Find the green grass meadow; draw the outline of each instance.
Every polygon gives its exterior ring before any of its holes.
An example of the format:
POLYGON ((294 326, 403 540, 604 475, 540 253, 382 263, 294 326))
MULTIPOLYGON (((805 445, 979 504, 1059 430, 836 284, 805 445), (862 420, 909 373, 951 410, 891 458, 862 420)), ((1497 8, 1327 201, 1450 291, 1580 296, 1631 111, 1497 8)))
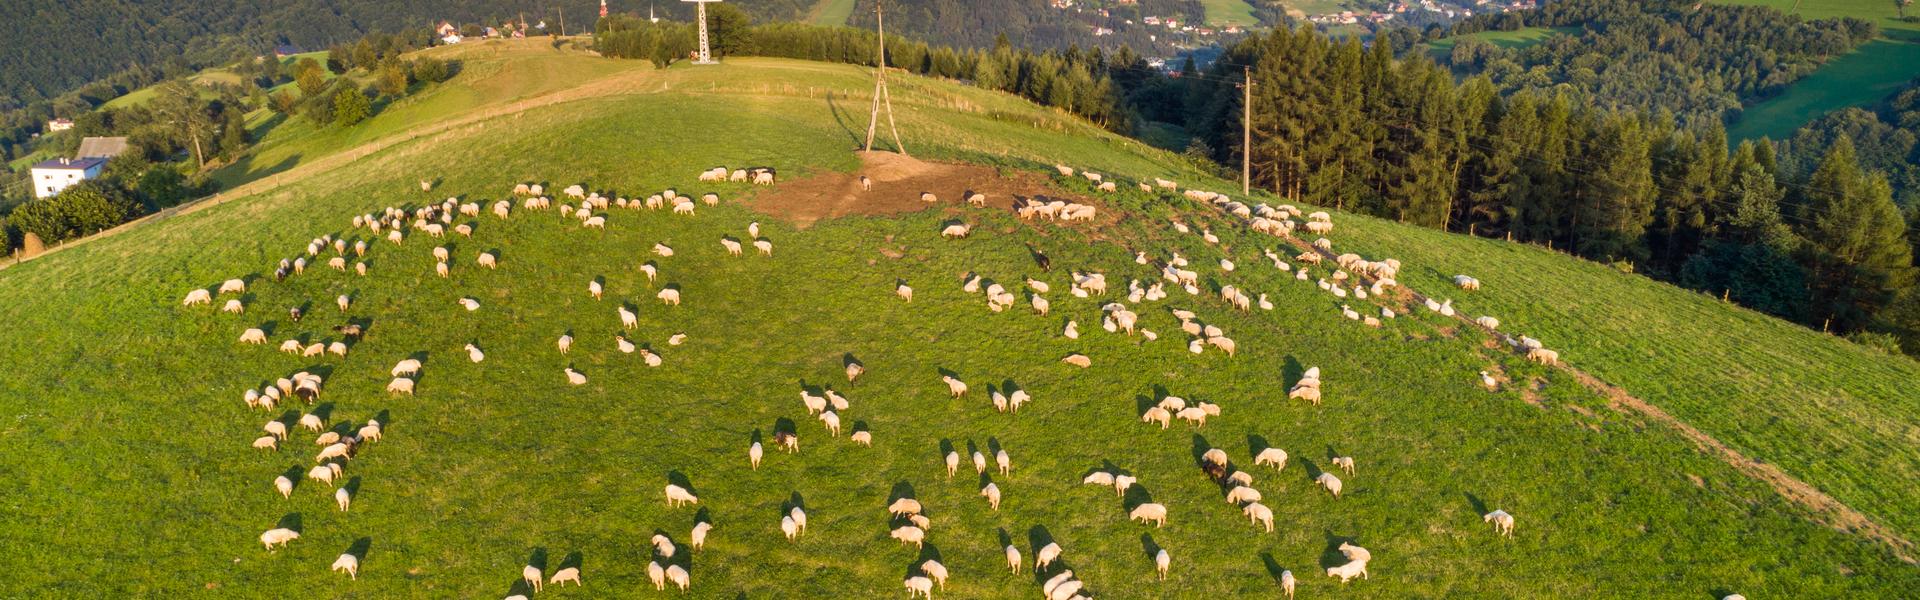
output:
MULTIPOLYGON (((355 130, 271 126, 253 160, 221 175, 235 187, 218 198, 0 271, 0 474, 0 597, 504 598, 531 557, 581 566, 585 587, 549 588, 539 598, 666 597, 646 581, 652 534, 669 534, 700 598, 898 597, 912 565, 935 556, 953 572, 940 597, 1032 597, 1046 576, 1070 567, 1096 598, 1277 598, 1279 572, 1292 570, 1303 597, 1630 598, 1898 598, 1920 588, 1920 571, 1875 542, 1813 522, 1807 512, 1661 426, 1615 412, 1568 376, 1485 346, 1486 337, 1421 309, 1375 329, 1339 318, 1340 303, 1377 313, 1376 300, 1337 299, 1266 264, 1261 249, 1286 247, 1174 194, 1096 193, 1082 180, 1055 180, 1062 191, 1101 199, 1102 225, 1022 223, 995 197, 986 209, 948 203, 900 216, 827 219, 802 230, 752 209, 756 188, 694 181, 710 166, 773 165, 787 183, 812 173, 851 172, 871 75, 856 67, 763 58, 667 70, 525 44, 467 48, 456 79, 391 106, 355 130), (267 273, 321 234, 366 237, 350 216, 455 197, 489 204, 527 180, 639 198, 666 188, 724 198, 693 216, 610 207, 604 233, 547 210, 478 217, 472 239, 372 241, 367 277, 317 266, 278 284, 267 273), (274 476, 311 465, 313 433, 297 429, 276 453, 248 448, 263 423, 325 408, 334 427, 380 417, 386 432, 345 466, 357 491, 351 512, 336 511, 328 485, 302 481, 288 501, 272 490, 274 476), (1239 312, 1205 294, 1134 305, 1157 342, 1100 330, 1100 306, 1158 273, 1133 261, 1134 250, 1191 257, 1207 290, 1228 284, 1269 296, 1276 308, 1239 312), (1274 509, 1276 532, 1257 531, 1194 464, 1204 447, 1225 449, 1274 509), (992 312, 960 283, 971 272, 1021 291, 1024 276, 1049 282, 1052 313, 992 312), (327 375, 320 405, 248 410, 241 393, 302 369, 327 375), (831 437, 797 400, 803 386, 830 386, 852 400, 843 422, 873 432, 872 449, 831 437), (1006 502, 990 512, 969 464, 949 482, 940 456, 970 446, 1007 449, 1013 472, 990 475, 1006 502), (1203 428, 1140 424, 1140 407, 1166 393, 1223 406, 1203 428), (889 539, 888 500, 910 489, 934 522, 923 550, 889 539), (1170 309, 1189 308, 1239 342, 1239 355, 1189 353, 1170 309), (347 357, 299 358, 273 350, 281 339, 329 340, 348 318, 372 322, 347 357), (251 275, 244 316, 179 305, 186 291, 251 275), (1372 578, 1343 585, 1323 574, 1347 539, 1373 550, 1372 578), (629 337, 665 358, 658 368, 613 348, 622 303, 641 315, 629 337), (728 257, 718 241, 758 222, 774 255, 728 257), (1310 481, 1339 454, 1359 463, 1337 500, 1310 481), (1104 271, 1116 293, 1082 300, 1066 293, 1070 271, 1104 271), (1287 387, 1309 366, 1323 369, 1324 405, 1285 400, 1287 387), (384 393, 394 362, 425 357, 416 396, 384 393), (1011 383, 1035 398, 1016 416, 994 412, 984 392, 1011 383), (1140 478, 1127 496, 1077 482, 1105 465, 1140 478), (808 532, 791 544, 778 531, 784 508, 797 501, 810 514, 808 532), (1127 521, 1126 507, 1151 500, 1171 509, 1164 529, 1127 521), (661 487, 683 476, 702 499, 698 508, 667 508, 661 487), (255 538, 278 523, 297 523, 303 537, 268 553, 255 538), (1498 507, 1519 516, 1517 536, 1499 539, 1479 515, 1498 507), (1253 449, 1269 443, 1294 455, 1283 471, 1251 466, 1253 449), (358 581, 326 569, 349 547, 366 547, 358 581), (1047 539, 1066 549, 1059 565, 1035 575, 1030 560, 1047 539), (770 437, 788 419, 800 434, 799 454, 776 452, 770 437), (684 547, 698 513, 715 523, 703 551, 684 547), (1479 388, 1476 372, 1496 368, 1513 380, 1498 393, 1479 388), (948 242, 936 234, 952 218, 974 224, 972 237, 948 242), (435 277, 430 248, 451 245, 452 277, 435 277), (750 471, 745 452, 756 431, 766 438, 766 463, 750 471), (1174 218, 1220 235, 1218 246, 1170 229, 1174 218), (1172 576, 1156 581, 1150 549, 1172 554, 1172 576), (234 343, 247 327, 270 329, 268 347, 234 343), (1030 562, 1017 577, 1003 567, 1006 542, 1030 562), (653 298, 667 284, 682 290, 684 304, 668 308, 653 298), (948 397, 943 371, 974 387, 965 398, 948 397), (851 354, 868 372, 850 385, 841 369, 851 354), (497 271, 474 266, 482 250, 501 254, 497 271), (1093 359, 1084 371, 1059 361, 1076 351, 1093 359), (892 294, 896 280, 916 288, 911 304, 892 294), (1051 256, 1052 272, 1037 269, 1029 248, 1051 256), (486 349, 485 363, 467 361, 466 343, 486 349), (568 366, 589 376, 586 386, 567 385, 568 366), (1084 333, 1075 341, 1059 335, 1068 318, 1084 333), (568 355, 553 345, 567 331, 577 339, 568 355), (309 304, 307 317, 291 323, 286 308, 309 304), (585 291, 599 277, 605 300, 585 291)), ((1561 350, 1563 358, 1804 479, 1910 537, 1920 536, 1915 365, 1685 292, 1546 251, 1336 214, 1335 249, 1403 259, 1402 283, 1442 297, 1454 272, 1480 276, 1486 291, 1451 296, 1470 315, 1483 310, 1561 350)), ((1224 191, 1229 184, 1176 169, 1177 158, 1047 109, 957 83, 901 76, 892 92, 913 155, 1039 172, 1061 162, 1132 182, 1157 176, 1224 191)))
POLYGON ((1258 26, 1259 22, 1253 13, 1253 6, 1246 0, 1202 0, 1201 4, 1205 12, 1205 20, 1208 25, 1221 26, 1235 25, 1243 27, 1258 26))
POLYGON ((816 25, 846 25, 856 6, 856 0, 817 0, 807 14, 806 21, 816 25))
MULTIPOLYGON (((1777 140, 1788 138, 1801 126, 1830 112, 1849 107, 1872 107, 1899 90, 1920 73, 1920 24, 1899 21, 1895 3, 1889 0, 1720 0, 1732 4, 1765 5, 1809 19, 1852 17, 1869 20, 1882 28, 1882 37, 1864 44, 1851 53, 1835 58, 1814 73, 1793 83, 1785 92, 1747 106, 1740 117, 1729 126, 1729 138, 1734 141, 1766 137, 1777 140)), ((1920 9, 1912 9, 1911 14, 1920 15, 1920 9)))

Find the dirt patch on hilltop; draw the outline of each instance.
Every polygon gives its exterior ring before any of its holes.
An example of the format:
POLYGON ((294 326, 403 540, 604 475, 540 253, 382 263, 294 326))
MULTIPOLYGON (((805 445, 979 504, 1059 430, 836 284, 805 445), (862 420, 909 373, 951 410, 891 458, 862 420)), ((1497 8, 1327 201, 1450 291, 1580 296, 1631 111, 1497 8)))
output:
POLYGON ((757 194, 745 204, 751 208, 786 220, 803 229, 822 219, 859 215, 891 215, 962 204, 966 195, 973 193, 985 194, 988 207, 1010 209, 1015 198, 1043 196, 1093 204, 1092 200, 1071 197, 1051 189, 1045 176, 1033 173, 1002 174, 992 167, 921 160, 891 152, 860 152, 862 167, 855 173, 829 172, 781 183, 757 194), (921 200, 921 193, 933 193, 938 201, 930 204, 921 200), (863 190, 859 182, 862 175, 871 179, 871 189, 863 190))

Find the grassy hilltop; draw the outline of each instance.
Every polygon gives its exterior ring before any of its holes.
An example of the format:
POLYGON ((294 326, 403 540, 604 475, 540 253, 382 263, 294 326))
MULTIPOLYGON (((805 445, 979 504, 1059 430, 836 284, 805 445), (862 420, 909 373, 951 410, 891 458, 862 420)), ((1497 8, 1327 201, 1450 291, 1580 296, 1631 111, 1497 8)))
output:
MULTIPOLYGON (((1619 408, 1566 372, 1531 364, 1457 322, 1419 308, 1376 329, 1340 318, 1340 303, 1376 315, 1378 300, 1338 299, 1269 266, 1261 251, 1299 252, 1191 200, 1127 187, 1152 176, 1225 192, 1234 186, 1187 170, 1177 158, 1008 96, 915 76, 891 78, 901 129, 915 158, 992 166, 1010 181, 1050 180, 1055 193, 1099 201, 1097 224, 1022 223, 999 196, 980 209, 955 202, 962 189, 934 189, 943 202, 916 212, 799 221, 762 211, 812 179, 864 170, 852 149, 863 136, 871 74, 854 67, 762 58, 661 70, 528 41, 431 50, 462 61, 460 75, 347 131, 263 120, 255 156, 220 175, 232 188, 220 197, 0 271, 0 445, 0 538, 1 596, 44 597, 506 597, 530 556, 581 565, 586 587, 542 591, 538 597, 651 597, 649 537, 661 530, 685 548, 697 511, 716 524, 704 550, 690 553, 694 597, 897 597, 911 564, 936 555, 954 574, 939 597, 1032 597, 1043 579, 1030 571, 1036 543, 1055 539, 1096 598, 1277 597, 1277 573, 1292 570, 1305 597, 1898 597, 1920 587, 1920 569, 1708 453, 1670 424, 1619 408), (479 217, 473 239, 370 241, 367 277, 318 267, 276 284, 272 266, 324 233, 364 239, 350 216, 456 196, 489 204, 528 180, 640 198, 667 188, 724 198, 693 216, 609 208, 604 233, 545 210, 479 217), (247 448, 264 422, 313 408, 246 409, 241 393, 299 370, 325 373, 330 425, 384 421, 386 434, 345 466, 358 491, 351 512, 336 510, 327 485, 302 481, 289 500, 272 491, 276 474, 312 466, 313 433, 297 429, 276 453, 247 448), (1100 306, 1157 277, 1132 251, 1189 256, 1207 289, 1229 284, 1270 297, 1275 309, 1243 311, 1169 287, 1169 299, 1133 306, 1157 342, 1100 330, 1100 306), (1225 449, 1275 511, 1276 532, 1255 530, 1193 464, 1205 447, 1225 449), (797 400, 802 386, 831 386, 852 400, 842 419, 873 431, 872 449, 830 437, 797 400), (990 475, 1006 502, 990 512, 969 463, 949 482, 940 456, 972 445, 1009 451, 1013 472, 990 475), (1201 428, 1139 424, 1141 405, 1164 394, 1218 403, 1224 412, 1201 428), (890 539, 886 502, 909 489, 934 522, 922 552, 890 539), (1170 309, 1191 309, 1238 341, 1239 354, 1190 354, 1170 309), (294 357, 273 350, 282 339, 332 340, 347 318, 372 322, 347 357, 294 357), (179 305, 186 291, 253 275, 244 316, 179 305), (1322 574, 1346 539, 1373 550, 1372 579, 1342 585, 1322 574), (778 167, 777 187, 696 183, 697 172, 715 165, 778 167), (960 287, 970 271, 1004 284, 1024 302, 999 314, 960 287), (613 348, 623 302, 641 315, 630 337, 664 357, 656 369, 613 348), (416 396, 387 395, 388 368, 408 356, 426 357, 416 396), (1359 462, 1338 500, 1310 481, 1337 454, 1359 462), (1104 271, 1116 292, 1085 300, 1067 294, 1068 271, 1104 271), (744 238, 750 221, 775 245, 773 256, 726 256, 721 237, 744 238), (1077 481, 1106 464, 1140 478, 1126 498, 1077 481), (1285 400, 1286 388, 1309 366, 1323 369, 1324 405, 1285 400), (1017 416, 993 412, 984 392, 1010 382, 1035 397, 1017 416), (1048 174, 1058 162, 1122 180, 1116 195, 1048 174), (1150 499, 1171 508, 1164 529, 1127 521, 1125 506, 1150 499), (701 507, 667 508, 660 489, 677 476, 690 481, 701 507), (281 551, 262 551, 259 532, 296 521, 303 536, 281 551), (795 500, 810 514, 808 533, 788 544, 777 524, 795 500), (1499 507, 1520 517, 1516 538, 1498 539, 1479 514, 1499 507), (1283 472, 1252 465, 1251 449, 1268 443, 1294 455, 1283 472), (1049 282, 1050 316, 1026 309, 1023 277, 1049 282), (359 580, 326 571, 337 554, 365 545, 359 580), (802 452, 778 453, 770 437, 783 418, 796 424, 802 452), (974 224, 971 238, 942 241, 939 226, 955 218, 974 224), (431 247, 451 244, 452 277, 435 277, 431 247), (747 469, 746 448, 757 430, 769 450, 759 470, 747 469), (1150 548, 1173 555, 1173 575, 1156 582, 1150 548), (236 345, 242 329, 266 326, 273 345, 236 345), (1011 541, 1030 569, 1009 575, 1000 550, 1011 541), (1174 219, 1220 235, 1218 246, 1170 228, 1174 219), (948 398, 943 370, 974 387, 963 399, 948 398), (857 384, 841 375, 847 354, 868 368, 857 384), (664 307, 653 294, 671 283, 685 304, 664 307), (1498 393, 1477 385, 1482 369, 1508 380, 1498 393), (1085 371, 1059 362, 1074 351, 1093 359, 1085 371), (473 264, 488 249, 502 257, 497 271, 473 264), (892 294, 897 279, 916 288, 911 304, 892 294), (1052 257, 1052 273, 1036 268, 1028 247, 1052 257), (476 365, 460 349, 472 341, 488 354, 476 365), (569 365, 590 377, 583 387, 565 383, 569 365), (1059 335, 1067 318, 1079 322, 1078 341, 1059 335), (553 348, 564 332, 577 338, 569 355, 553 348), (285 309, 309 303, 308 316, 291 323, 285 309), (605 300, 586 294, 603 277, 605 300)), ((1909 540, 1920 536, 1920 394, 1916 364, 1558 253, 1336 213, 1335 250, 1404 260, 1400 283, 1543 340, 1567 361, 1747 456, 1767 463, 1909 540), (1479 276, 1483 292, 1452 290, 1454 273, 1479 276)))

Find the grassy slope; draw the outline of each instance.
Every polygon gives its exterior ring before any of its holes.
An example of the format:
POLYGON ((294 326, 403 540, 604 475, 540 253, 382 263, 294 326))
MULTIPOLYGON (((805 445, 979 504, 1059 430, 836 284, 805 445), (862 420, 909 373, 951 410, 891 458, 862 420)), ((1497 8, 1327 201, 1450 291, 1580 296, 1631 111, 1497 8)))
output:
POLYGON ((1260 21, 1253 15, 1253 6, 1245 0, 1201 0, 1205 13, 1206 24, 1219 26, 1238 25, 1243 27, 1257 25, 1260 21))
MULTIPOLYGON (((719 526, 692 569, 699 597, 890 596, 914 553, 888 539, 881 508, 896 483, 910 483, 936 519, 931 540, 956 575, 947 592, 970 598, 1032 594, 1035 581, 1001 571, 996 531, 1004 527, 1029 557, 1028 530, 1042 525, 1067 548, 1066 560, 1103 598, 1273 595, 1270 567, 1295 570, 1305 593, 1334 593, 1319 569, 1332 536, 1355 536, 1375 550, 1374 579, 1342 591, 1376 597, 1702 597, 1734 590, 1771 597, 1889 597, 1920 584, 1920 576, 1876 546, 1808 522, 1798 510, 1662 429, 1637 427, 1561 377, 1439 333, 1445 323, 1420 315, 1376 331, 1335 319, 1329 296, 1258 266, 1259 245, 1218 225, 1243 268, 1230 281, 1272 295, 1279 309, 1243 315, 1178 292, 1164 305, 1193 308, 1240 340, 1240 357, 1186 354, 1162 305, 1140 311, 1163 340, 1143 345, 1093 329, 1097 304, 1054 291, 1054 318, 990 313, 958 289, 959 274, 973 269, 1007 282, 1032 271, 1023 240, 1052 253, 1056 266, 1147 277, 1123 249, 1072 230, 1027 228, 994 211, 963 212, 981 226, 972 240, 947 244, 932 235, 943 214, 830 221, 800 233, 731 204, 691 218, 615 211, 604 238, 545 213, 482 219, 474 241, 457 241, 454 278, 432 278, 426 239, 375 246, 367 279, 318 270, 283 284, 259 283, 245 318, 177 307, 183 290, 263 268, 359 212, 420 200, 414 180, 441 176, 443 193, 492 198, 516 180, 581 181, 630 194, 691 183, 691 173, 712 164, 774 164, 791 178, 813 169, 846 170, 866 77, 856 68, 744 59, 719 68, 649 71, 637 62, 581 84, 615 91, 421 135, 317 176, 294 170, 279 188, 135 228, 0 272, 0 362, 46 368, 0 370, 1 454, 0 567, 18 575, 3 586, 30 596, 143 596, 208 588, 235 598, 302 591, 349 597, 504 595, 530 550, 585 556, 587 595, 628 595, 645 586, 645 536, 661 527, 683 542, 694 511, 665 509, 657 495, 670 470, 689 475, 719 526), (304 432, 273 456, 244 448, 268 416, 239 405, 241 389, 318 363, 332 370, 326 398, 341 421, 388 413, 389 434, 347 468, 362 484, 354 512, 340 514, 313 484, 273 500, 269 480, 313 451, 304 432), (1360 458, 1360 473, 1337 502, 1314 490, 1297 462, 1282 473, 1254 469, 1281 530, 1256 535, 1190 465, 1194 432, 1134 424, 1135 398, 1159 387, 1227 407, 1198 434, 1245 462, 1249 435, 1259 435, 1318 465, 1331 449, 1360 458), (332 307, 287 324, 282 308, 344 293, 376 324, 347 360, 303 360, 231 342, 241 328, 277 321, 274 337, 329 335, 332 307), (937 444, 994 437, 1016 457, 1002 512, 986 512, 971 480, 944 482, 937 444), (792 398, 799 381, 845 388, 878 440, 870 451, 828 439, 792 398), (1128 524, 1112 494, 1071 483, 1103 460, 1131 469, 1174 517, 1164 530, 1128 524), (979 387, 1008 377, 1035 393, 1036 403, 1016 418, 992 413, 979 395, 947 401, 934 369, 953 369, 979 387), (746 439, 783 417, 799 420, 805 452, 744 470, 746 439), (668 365, 654 370, 612 350, 613 303, 640 305, 639 340, 660 347, 668 365), (1496 360, 1517 377, 1544 376, 1538 406, 1474 388, 1471 374, 1496 360), (714 240, 759 219, 778 248, 776 258, 724 258, 714 240), (1330 401, 1320 409, 1276 399, 1301 364, 1325 369, 1330 401), (430 354, 418 398, 381 394, 390 364, 416 351, 430 354), (813 527, 797 546, 778 541, 778 508, 794 491, 803 495, 813 527), (686 306, 663 310, 635 268, 649 258, 687 294, 686 306), (263 554, 252 537, 294 512, 307 533, 288 550, 263 554), (1522 515, 1520 538, 1500 542, 1476 519, 1475 499, 1522 515), (357 583, 323 571, 333 556, 364 535, 373 545, 357 583), (1149 585, 1142 533, 1177 557, 1173 581, 1149 585), (844 351, 871 367, 859 386, 838 385, 844 351), (1055 336, 1062 316, 1077 318, 1088 335, 1074 343, 1055 336), (1055 361, 1075 349, 1094 356, 1095 368, 1077 372, 1055 361), (504 251, 498 272, 468 266, 481 248, 504 251), (558 370, 571 363, 594 378, 584 388, 565 387, 558 370), (581 340, 568 358, 552 352, 552 339, 569 328, 581 340), (610 300, 596 303, 581 291, 591 277, 606 276, 610 300), (480 366, 460 359, 459 346, 476 339, 490 354, 480 366), (910 306, 887 293, 896 277, 921 290, 910 306), (682 250, 669 260, 642 254, 661 239, 682 250), (464 294, 487 305, 471 315, 452 306, 464 294), (58 573, 30 567, 56 555, 67 563, 58 573), (690 333, 687 346, 663 347, 674 331, 690 333)), ((1342 216, 1341 245, 1389 248, 1412 266, 1404 280, 1436 292, 1440 275, 1476 270, 1489 288, 1471 299, 1563 349, 1567 358, 1658 402, 1684 403, 1695 388, 1735 379, 1756 389, 1710 397, 1729 418, 1699 425, 1741 446, 1792 449, 1804 441, 1774 429, 1800 419, 1815 448, 1865 427, 1912 428, 1912 367, 1648 282, 1531 250, 1342 216), (1805 348, 1789 373, 1739 373, 1701 356, 1754 354, 1764 348, 1805 348), (1784 409, 1775 425, 1755 411, 1803 397, 1852 395, 1845 420, 1784 409), (1671 324, 1605 336, 1578 320, 1671 324), (1622 299, 1565 306, 1527 300, 1523 292, 1577 303, 1599 289, 1622 299), (1698 331, 1730 331, 1738 322, 1755 336, 1703 342, 1698 331), (1731 435, 1758 420, 1753 440, 1731 435)), ((1169 175, 1163 156, 1005 97, 904 76, 895 103, 919 153, 1030 168, 1060 160, 1129 176, 1169 175)), ((1156 226, 1184 201, 1117 199, 1142 216, 1102 236, 1208 258, 1219 252, 1156 226)), ((1911 481, 1911 445, 1862 464, 1854 454, 1820 455, 1820 470, 1854 470, 1866 484, 1911 481)), ((393 110, 367 124, 410 137, 435 116, 393 110)), ((477 60, 450 87, 496 86, 517 58, 489 71, 477 60)), ((1846 499, 1882 517, 1913 506, 1895 497, 1846 499)))
POLYGON ((1728 3, 1770 6, 1808 19, 1854 17, 1872 21, 1882 29, 1884 36, 1860 47, 1852 53, 1835 59, 1813 74, 1795 83, 1779 95, 1749 106, 1729 130, 1730 138, 1736 141, 1764 136, 1783 140, 1800 126, 1831 111, 1852 106, 1870 106, 1886 98, 1920 73, 1913 66, 1920 58, 1920 24, 1899 21, 1894 2, 1878 0, 1719 0, 1728 3))
POLYGON ((856 4, 856 0, 818 0, 808 12, 805 20, 810 23, 818 25, 845 25, 851 16, 856 4))

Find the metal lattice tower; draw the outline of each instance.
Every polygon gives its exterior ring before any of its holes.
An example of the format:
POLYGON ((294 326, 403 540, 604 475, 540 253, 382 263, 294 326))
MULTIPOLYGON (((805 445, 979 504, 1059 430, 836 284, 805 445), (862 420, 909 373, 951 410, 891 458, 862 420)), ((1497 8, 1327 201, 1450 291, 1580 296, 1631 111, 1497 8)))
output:
POLYGON ((711 56, 705 7, 706 3, 720 0, 683 0, 696 3, 697 9, 698 51, 693 64, 717 64, 711 56))

